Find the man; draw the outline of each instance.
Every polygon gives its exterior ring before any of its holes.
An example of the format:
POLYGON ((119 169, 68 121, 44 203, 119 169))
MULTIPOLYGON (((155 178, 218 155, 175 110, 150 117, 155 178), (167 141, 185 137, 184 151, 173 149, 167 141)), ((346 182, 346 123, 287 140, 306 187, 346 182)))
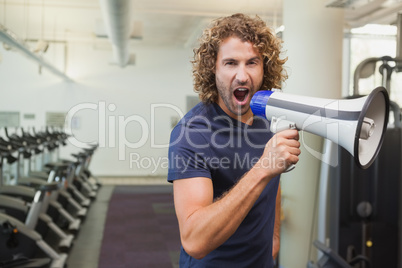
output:
POLYGON ((251 18, 240 13, 214 21, 212 26, 204 31, 199 48, 194 50, 193 72, 195 90, 202 101, 185 116, 172 131, 169 152, 169 168, 168 181, 173 182, 175 207, 179 225, 182 247, 180 258, 180 267, 273 267, 273 259, 279 251, 279 211, 280 207, 279 176, 289 165, 297 163, 300 152, 297 130, 286 130, 274 135, 269 132, 268 121, 254 116, 250 108, 250 101, 254 93, 259 90, 269 90, 280 85, 286 78, 282 67, 286 60, 280 59, 281 42, 271 32, 260 18, 251 18))

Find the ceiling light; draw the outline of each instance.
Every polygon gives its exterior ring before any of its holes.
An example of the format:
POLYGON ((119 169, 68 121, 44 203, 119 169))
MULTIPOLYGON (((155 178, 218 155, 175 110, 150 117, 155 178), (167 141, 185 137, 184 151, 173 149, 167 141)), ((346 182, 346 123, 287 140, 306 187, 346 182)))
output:
POLYGON ((352 28, 351 31, 352 34, 358 34, 377 35, 387 35, 391 36, 394 35, 394 37, 397 33, 397 27, 392 25, 388 25, 370 24, 364 25, 366 26, 356 28, 352 28))
POLYGON ((45 53, 47 50, 49 46, 49 43, 43 40, 38 40, 36 44, 35 49, 32 51, 35 53, 45 53))

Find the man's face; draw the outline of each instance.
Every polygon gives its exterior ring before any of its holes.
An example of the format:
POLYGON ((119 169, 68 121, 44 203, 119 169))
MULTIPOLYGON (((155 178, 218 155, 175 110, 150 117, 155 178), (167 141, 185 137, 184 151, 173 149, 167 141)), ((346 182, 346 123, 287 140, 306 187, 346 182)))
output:
POLYGON ((227 114, 234 118, 239 118, 248 119, 252 114, 250 107, 250 101, 255 92, 259 90, 262 84, 263 78, 263 60, 259 52, 255 50, 250 42, 244 42, 236 37, 230 37, 222 41, 218 52, 215 71, 216 83, 219 95, 218 104, 227 114))

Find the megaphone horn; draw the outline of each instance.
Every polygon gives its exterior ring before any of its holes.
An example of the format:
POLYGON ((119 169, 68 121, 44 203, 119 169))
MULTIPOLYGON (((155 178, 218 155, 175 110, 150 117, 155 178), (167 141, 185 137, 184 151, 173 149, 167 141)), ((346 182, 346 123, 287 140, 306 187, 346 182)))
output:
POLYGON ((378 87, 371 92, 368 96, 352 99, 341 99, 343 100, 308 97, 284 93, 279 90, 268 91, 266 90, 256 92, 251 101, 250 105, 254 115, 260 116, 268 119, 271 123, 270 127, 272 132, 277 132, 284 129, 293 128, 315 134, 328 139, 340 145, 353 155, 357 166, 363 169, 367 168, 373 163, 379 152, 381 147, 388 122, 389 110, 389 98, 387 90, 382 87, 378 87), (334 124, 338 124, 338 132, 328 131, 328 124, 334 124))

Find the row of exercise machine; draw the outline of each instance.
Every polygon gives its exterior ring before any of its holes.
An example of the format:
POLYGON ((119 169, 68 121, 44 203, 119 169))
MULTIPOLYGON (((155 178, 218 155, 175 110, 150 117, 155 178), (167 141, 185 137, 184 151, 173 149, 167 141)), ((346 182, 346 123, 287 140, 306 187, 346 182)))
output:
POLYGON ((101 184, 89 171, 89 165, 97 146, 89 146, 72 154, 72 159, 59 159, 60 152, 66 144, 68 137, 64 132, 50 127, 41 132, 27 131, 20 127, 11 136, 7 128, 3 128, 5 134, 0 136, 0 267, 65 267, 69 251, 73 245, 75 239, 101 184))

